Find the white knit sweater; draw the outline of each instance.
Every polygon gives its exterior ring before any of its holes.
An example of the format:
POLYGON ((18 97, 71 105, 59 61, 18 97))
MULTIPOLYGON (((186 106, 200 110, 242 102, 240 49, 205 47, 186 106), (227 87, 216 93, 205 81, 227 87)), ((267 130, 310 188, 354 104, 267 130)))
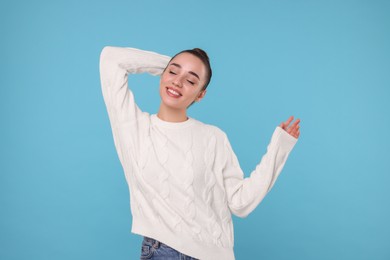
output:
POLYGON ((101 53, 100 66, 102 89, 110 120, 115 144, 130 190, 131 211, 133 216, 132 232, 140 235, 154 238, 183 253, 199 259, 211 260, 220 259, 225 260, 234 259, 233 247, 234 243, 233 226, 231 213, 241 217, 247 216, 260 202, 271 188, 282 169, 290 152, 297 140, 279 127, 276 128, 266 153, 249 177, 245 178, 225 133, 216 127, 202 123, 192 118, 184 122, 174 123, 163 121, 156 116, 141 111, 135 102, 133 94, 128 87, 128 74, 147 72, 153 75, 160 75, 169 61, 170 57, 151 52, 131 48, 105 47, 101 53))

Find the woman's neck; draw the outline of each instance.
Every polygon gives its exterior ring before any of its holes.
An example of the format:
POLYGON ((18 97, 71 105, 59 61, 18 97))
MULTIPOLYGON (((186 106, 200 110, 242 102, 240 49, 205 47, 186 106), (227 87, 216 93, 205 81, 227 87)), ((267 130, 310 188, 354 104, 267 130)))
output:
POLYGON ((160 105, 160 108, 158 113, 157 114, 157 115, 161 120, 169 122, 183 122, 187 120, 188 118, 186 112, 186 110, 182 110, 172 109, 163 105, 160 105))

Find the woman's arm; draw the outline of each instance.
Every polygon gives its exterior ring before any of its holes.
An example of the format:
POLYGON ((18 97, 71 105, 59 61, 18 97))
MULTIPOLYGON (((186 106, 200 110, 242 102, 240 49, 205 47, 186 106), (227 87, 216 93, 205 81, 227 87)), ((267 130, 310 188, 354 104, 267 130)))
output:
POLYGON ((133 74, 146 72, 155 75, 159 75, 162 73, 170 59, 170 57, 152 52, 132 48, 114 47, 107 46, 102 50, 100 58, 100 73, 103 96, 109 113, 110 119, 114 119, 119 121, 134 120, 139 112, 139 110, 135 103, 132 93, 128 88, 127 84, 128 80, 128 74, 133 74))
POLYGON ((237 159, 231 147, 229 142, 226 137, 225 143, 227 148, 228 155, 223 173, 225 188, 229 207, 232 213, 240 217, 245 217, 253 211, 271 189, 280 173, 286 161, 289 154, 298 140, 280 127, 277 127, 274 132, 270 142, 267 148, 267 152, 262 158, 260 162, 248 178, 244 178, 244 175, 240 167, 237 159))
POLYGON ((115 145, 119 156, 122 162, 122 155, 123 145, 132 145, 133 151, 137 150, 139 135, 139 130, 142 125, 142 121, 145 116, 135 103, 133 94, 128 87, 128 74, 141 73, 146 72, 155 75, 160 75, 170 60, 170 57, 152 52, 132 48, 114 47, 107 47, 103 49, 100 56, 100 73, 102 90, 110 121, 114 138, 115 145))

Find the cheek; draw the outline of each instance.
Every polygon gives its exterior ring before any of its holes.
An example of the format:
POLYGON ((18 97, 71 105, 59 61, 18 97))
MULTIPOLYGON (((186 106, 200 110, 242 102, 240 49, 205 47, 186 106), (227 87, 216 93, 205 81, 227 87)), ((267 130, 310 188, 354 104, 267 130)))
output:
POLYGON ((160 81, 160 85, 162 85, 168 81, 168 79, 167 75, 163 74, 162 76, 161 74, 160 81))
POLYGON ((200 92, 196 90, 196 91, 192 89, 193 90, 188 90, 187 95, 187 99, 192 101, 198 97, 199 93, 200 92))
POLYGON ((170 79, 169 74, 164 73, 164 74, 160 76, 160 84, 166 82, 168 82, 170 79))

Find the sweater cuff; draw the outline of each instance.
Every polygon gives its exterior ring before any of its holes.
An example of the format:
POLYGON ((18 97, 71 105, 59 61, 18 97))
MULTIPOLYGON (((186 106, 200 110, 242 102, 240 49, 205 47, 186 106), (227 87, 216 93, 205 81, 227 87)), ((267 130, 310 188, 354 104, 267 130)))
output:
POLYGON ((275 142, 284 150, 286 150, 291 151, 295 145, 297 143, 298 139, 294 137, 289 134, 283 129, 281 127, 277 126, 274 132, 272 140, 273 139, 275 139, 275 142))

